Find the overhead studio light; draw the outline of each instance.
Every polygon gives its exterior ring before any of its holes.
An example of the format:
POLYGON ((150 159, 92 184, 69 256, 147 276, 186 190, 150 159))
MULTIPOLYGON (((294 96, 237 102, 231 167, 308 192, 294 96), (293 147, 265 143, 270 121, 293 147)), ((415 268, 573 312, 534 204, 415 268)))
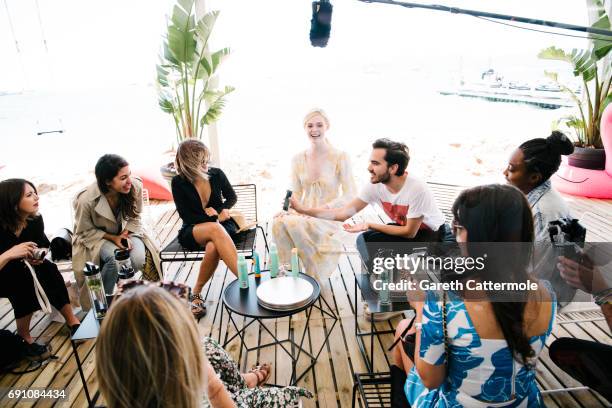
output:
POLYGON ((332 13, 333 7, 329 0, 321 0, 319 1, 313 1, 312 6, 312 14, 310 36, 311 45, 315 47, 325 47, 327 44, 330 36, 332 13))

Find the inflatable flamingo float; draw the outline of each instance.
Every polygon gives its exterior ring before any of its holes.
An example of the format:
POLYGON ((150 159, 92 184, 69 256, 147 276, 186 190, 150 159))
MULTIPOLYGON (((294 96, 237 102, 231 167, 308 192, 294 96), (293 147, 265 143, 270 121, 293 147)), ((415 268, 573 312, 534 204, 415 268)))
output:
POLYGON ((604 111, 601 118, 600 131, 603 144, 606 155, 605 170, 593 170, 576 167, 569 165, 567 157, 563 156, 561 165, 559 169, 552 179, 553 184, 556 189, 561 192, 573 195, 595 198, 606 199, 612 199, 612 104, 609 104, 604 111))

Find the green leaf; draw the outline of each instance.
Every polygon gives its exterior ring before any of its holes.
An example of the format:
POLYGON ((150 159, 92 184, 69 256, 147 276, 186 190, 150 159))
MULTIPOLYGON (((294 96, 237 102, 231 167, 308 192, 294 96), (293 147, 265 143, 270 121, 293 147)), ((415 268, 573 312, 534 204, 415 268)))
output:
MULTIPOLYGON (((209 106, 206 112, 200 120, 200 125, 202 126, 211 124, 218 120, 226 103, 225 96, 236 89, 230 86, 226 86, 223 91, 214 92, 214 97, 210 98, 212 101, 209 106)), ((210 92, 205 95, 205 100, 212 95, 210 92)))
POLYGON ((543 59, 556 60, 560 61, 571 62, 571 57, 562 49, 554 47, 556 46, 552 46, 542 50, 538 54, 538 58, 543 59))
POLYGON ((213 75, 216 71, 221 62, 230 54, 230 49, 228 48, 224 48, 222 49, 217 51, 212 54, 211 53, 212 69, 212 73, 213 75))
MULTIPOLYGON (((599 34, 589 34, 589 37, 592 38, 593 44, 593 53, 598 60, 602 59, 609 53, 612 48, 612 44, 610 42, 612 39, 612 37, 599 34)), ((611 29, 610 25, 610 21, 607 15, 605 13, 590 27, 597 28, 607 30, 611 29)))
POLYGON ((193 8, 194 0, 177 0, 178 5, 189 14, 191 14, 193 8))
POLYGON ((167 62, 168 62, 176 67, 178 67, 180 64, 178 60, 176 60, 170 51, 167 40, 167 38, 165 38, 165 40, 162 45, 163 49, 163 53, 161 57, 167 62))
POLYGON ((201 69, 202 67, 205 71, 208 77, 210 77, 212 73, 212 65, 210 61, 208 59, 209 56, 208 55, 204 55, 202 59, 200 61, 201 69))
POLYGON ((575 140, 581 144, 585 144, 585 137, 584 137, 586 130, 585 122, 581 119, 574 115, 567 115, 556 120, 553 124, 553 128, 558 129, 560 125, 564 125, 569 129, 574 131, 575 140))
POLYGON ((203 47, 206 47, 209 38, 212 32, 218 16, 220 11, 215 10, 207 13, 199 19, 197 23, 195 28, 197 36, 203 47))
POLYGON ((160 96, 159 103, 159 105, 162 111, 166 113, 173 114, 174 114, 175 110, 172 101, 167 99, 162 96, 160 96))
POLYGON ((602 102, 600 108, 600 116, 610 102, 612 102, 612 94, 608 94, 604 100, 602 102))
POLYGON ((193 60, 196 47, 196 42, 192 32, 185 32, 178 29, 174 26, 168 26, 168 48, 174 58, 180 63, 188 63, 193 60))
POLYGON ((597 67, 596 61, 588 50, 574 49, 569 53, 561 49, 552 46, 541 51, 537 56, 541 59, 548 59, 569 62, 573 67, 573 72, 575 76, 582 76, 585 81, 588 82, 594 78, 597 67))
POLYGON ((578 49, 573 49, 570 56, 574 67, 574 76, 582 76, 585 82, 588 82, 594 78, 597 68, 596 61, 591 55, 590 51, 578 49))
POLYGON ((190 15, 188 10, 184 10, 176 4, 173 9, 171 20, 173 25, 178 29, 182 31, 188 31, 189 17, 190 15))
POLYGON ((165 72, 161 66, 157 64, 156 68, 157 72, 157 83, 164 87, 168 86, 167 72, 165 72))

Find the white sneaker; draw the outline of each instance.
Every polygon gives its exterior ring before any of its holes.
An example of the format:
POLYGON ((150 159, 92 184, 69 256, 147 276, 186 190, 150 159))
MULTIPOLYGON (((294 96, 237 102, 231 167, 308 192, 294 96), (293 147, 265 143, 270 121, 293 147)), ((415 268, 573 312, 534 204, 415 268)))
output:
POLYGON ((368 303, 364 303, 364 318, 368 321, 372 320, 376 322, 389 320, 397 316, 403 316, 403 311, 389 312, 371 313, 367 304, 368 303))

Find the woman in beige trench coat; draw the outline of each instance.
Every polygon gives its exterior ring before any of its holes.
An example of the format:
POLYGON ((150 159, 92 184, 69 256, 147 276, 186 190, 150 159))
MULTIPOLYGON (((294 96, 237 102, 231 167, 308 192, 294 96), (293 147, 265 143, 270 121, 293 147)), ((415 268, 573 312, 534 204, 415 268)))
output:
MULTIPOLYGON (((107 154, 101 157, 96 165, 96 181, 76 195, 74 202, 75 216, 72 262, 79 289, 83 287, 84 279, 83 271, 85 263, 89 261, 102 266, 101 273, 107 295, 113 292, 118 273, 114 259, 114 249, 130 249, 130 259, 135 270, 142 270, 145 262, 145 243, 141 217, 143 207, 142 192, 142 181, 138 178, 132 177, 127 161, 119 156, 107 154)), ((85 290, 81 290, 81 303, 89 306, 89 299, 85 290)), ((156 252, 153 248, 152 253, 157 256, 156 252)))

